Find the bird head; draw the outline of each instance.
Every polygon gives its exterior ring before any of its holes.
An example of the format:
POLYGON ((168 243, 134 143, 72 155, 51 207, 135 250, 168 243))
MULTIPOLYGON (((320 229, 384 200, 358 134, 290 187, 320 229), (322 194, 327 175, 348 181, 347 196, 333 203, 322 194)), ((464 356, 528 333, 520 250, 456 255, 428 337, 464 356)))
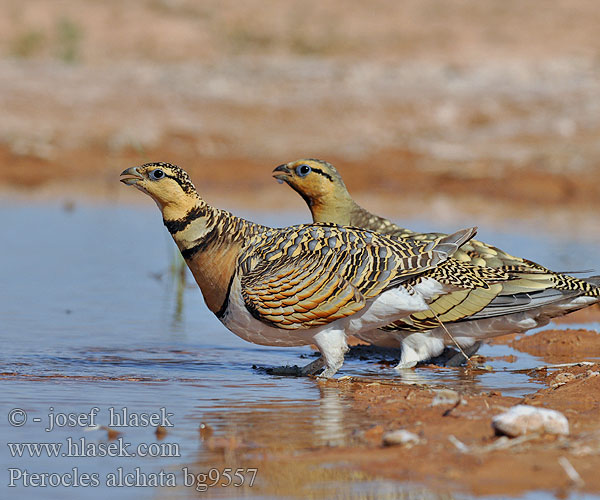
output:
POLYGON ((120 181, 127 185, 131 185, 149 195, 157 204, 163 213, 170 210, 175 218, 178 212, 186 211, 190 205, 196 204, 199 198, 196 190, 187 173, 175 165, 169 163, 155 162, 129 168, 122 172, 120 181))
POLYGON ((275 168, 272 175, 280 182, 285 182, 302 196, 310 207, 319 204, 324 204, 328 200, 333 200, 337 198, 344 198, 348 195, 347 190, 341 177, 333 165, 323 160, 311 159, 303 159, 281 165, 275 168))

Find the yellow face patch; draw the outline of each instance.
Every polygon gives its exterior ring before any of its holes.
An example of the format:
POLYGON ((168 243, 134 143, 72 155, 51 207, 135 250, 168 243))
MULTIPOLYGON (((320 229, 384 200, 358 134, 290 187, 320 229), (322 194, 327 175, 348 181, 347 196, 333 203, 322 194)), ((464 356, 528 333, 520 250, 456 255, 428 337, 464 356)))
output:
POLYGON ((336 181, 338 175, 334 168, 326 162, 319 160, 303 159, 290 163, 286 165, 286 173, 285 178, 281 177, 286 182, 306 199, 310 199, 313 202, 318 202, 320 198, 333 196, 340 187, 336 181))
POLYGON ((122 182, 128 185, 132 185, 149 195, 156 202, 163 213, 163 217, 170 219, 176 219, 182 217, 197 203, 198 195, 188 175, 177 166, 167 163, 149 163, 137 167, 133 167, 122 172, 122 182))

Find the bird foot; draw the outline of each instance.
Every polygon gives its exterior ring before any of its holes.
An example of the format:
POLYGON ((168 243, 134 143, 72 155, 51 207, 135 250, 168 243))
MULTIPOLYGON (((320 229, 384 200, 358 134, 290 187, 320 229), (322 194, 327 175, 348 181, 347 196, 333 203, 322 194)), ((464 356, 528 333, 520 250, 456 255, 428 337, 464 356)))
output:
POLYGON ((324 367, 325 363, 322 357, 320 357, 303 367, 298 367, 297 365, 291 366, 284 366, 269 368, 266 371, 268 374, 282 376, 305 377, 315 375, 324 367))
POLYGON ((264 369, 268 375, 284 376, 299 377, 303 376, 302 372, 302 368, 296 365, 292 366, 281 366, 269 368, 264 369))

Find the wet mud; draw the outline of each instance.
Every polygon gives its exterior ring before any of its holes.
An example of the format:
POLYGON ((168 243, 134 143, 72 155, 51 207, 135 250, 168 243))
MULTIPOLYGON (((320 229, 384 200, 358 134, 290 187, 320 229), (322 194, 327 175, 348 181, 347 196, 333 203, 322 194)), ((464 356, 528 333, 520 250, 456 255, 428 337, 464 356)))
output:
MULTIPOLYGON (((314 408, 267 415, 263 406, 241 413, 222 412, 218 415, 221 425, 219 432, 202 441, 209 454, 192 466, 199 470, 218 463, 258 464, 266 472, 254 493, 301 496, 314 493, 331 494, 340 486, 323 485, 322 481, 343 482, 342 490, 358 495, 362 482, 380 480, 383 491, 400 496, 426 486, 427 496, 448 498, 456 494, 514 496, 537 490, 560 496, 600 492, 600 480, 596 472, 600 462, 600 362, 584 360, 598 357, 599 333, 591 330, 564 331, 548 330, 509 341, 517 350, 537 354, 543 352, 548 364, 525 370, 528 376, 542 384, 542 388, 519 397, 505 396, 500 391, 450 390, 441 385, 408 384, 380 377, 349 377, 317 383, 322 394, 323 414, 316 413, 314 408), (519 403, 558 410, 568 418, 570 430, 569 436, 529 435, 513 439, 496 435, 491 424, 492 418, 519 403), (385 434, 402 428, 417 435, 416 442, 391 446, 384 444, 385 434), (323 442, 323 428, 329 429, 323 442), (552 365, 564 361, 568 366, 552 365), (550 343, 552 352, 545 352, 550 343)), ((468 380, 479 369, 458 368, 468 380)), ((486 359, 478 355, 477 362, 486 363, 486 359)))

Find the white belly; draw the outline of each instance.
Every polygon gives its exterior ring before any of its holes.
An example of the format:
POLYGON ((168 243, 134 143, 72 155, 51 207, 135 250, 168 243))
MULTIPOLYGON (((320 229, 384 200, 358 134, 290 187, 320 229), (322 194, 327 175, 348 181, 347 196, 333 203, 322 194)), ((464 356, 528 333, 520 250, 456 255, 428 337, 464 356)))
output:
POLYGON ((431 278, 427 278, 413 288, 412 294, 402 287, 386 291, 375 299, 362 310, 347 319, 348 323, 346 333, 351 334, 365 341, 382 346, 392 346, 396 341, 396 348, 399 341, 395 334, 377 329, 416 312, 428 310, 428 302, 432 297, 445 291, 443 285, 431 278))

